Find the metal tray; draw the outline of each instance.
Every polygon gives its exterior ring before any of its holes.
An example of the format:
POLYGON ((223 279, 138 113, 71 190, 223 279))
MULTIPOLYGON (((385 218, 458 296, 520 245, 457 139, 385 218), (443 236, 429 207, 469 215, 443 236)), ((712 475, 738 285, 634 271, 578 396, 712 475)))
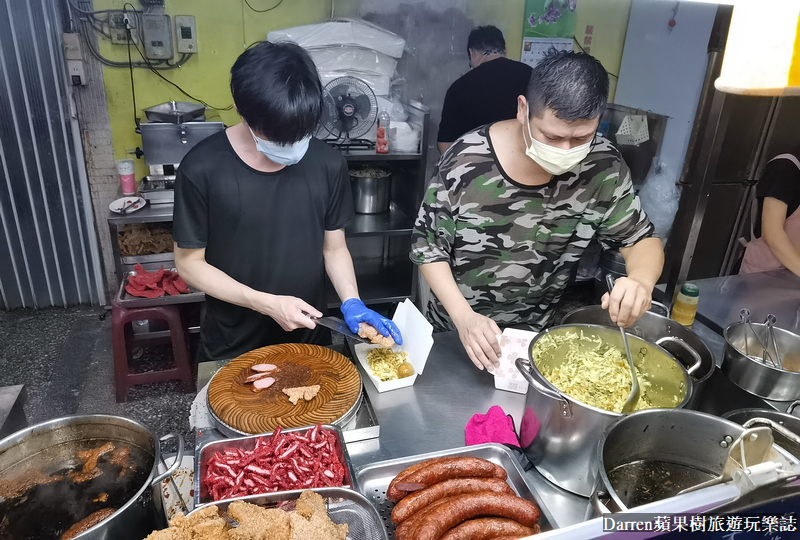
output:
POLYGON ((394 538, 395 525, 389 519, 395 504, 385 498, 386 489, 393 478, 404 469, 426 459, 445 457, 476 457, 486 459, 504 468, 508 474, 507 480, 518 496, 537 504, 541 511, 540 528, 542 532, 553 529, 554 520, 546 511, 546 506, 537 498, 538 494, 528 480, 526 474, 510 451, 501 444, 491 443, 417 455, 379 462, 359 468, 356 472, 356 479, 360 492, 368 498, 378 511, 386 525, 390 540, 394 538))
POLYGON ((162 122, 179 124, 190 121, 204 115, 205 109, 205 105, 189 102, 181 102, 171 101, 145 109, 145 114, 149 122, 162 122))
MULTIPOLYGON (((222 432, 225 436, 233 438, 246 437, 252 436, 253 434, 241 431, 227 424, 216 415, 211 406, 208 395, 206 397, 206 403, 210 419, 215 428, 222 432)), ((338 419, 332 422, 333 426, 341 427, 346 426, 350 421, 354 419, 361 405, 363 396, 363 382, 358 396, 351 408, 347 411, 338 419)), ((214 378, 218 374, 218 370, 209 381, 209 385, 213 383, 214 378)))
MULTIPOLYGON (((255 446, 257 438, 271 438, 272 433, 215 441, 206 444, 197 451, 195 462, 194 489, 195 507, 213 502, 207 495, 206 489, 201 480, 205 476, 208 458, 216 452, 223 452, 230 449, 252 450, 255 446)), ((324 424, 322 428, 335 433, 338 443, 335 449, 341 462, 345 467, 345 483, 354 490, 358 491, 358 484, 344 440, 341 429, 337 426, 324 424)), ((306 432, 315 426, 304 427, 282 430, 282 433, 306 432)))
POLYGON ((153 299, 134 296, 130 294, 124 289, 127 282, 127 275, 133 273, 131 270, 123 279, 118 292, 114 299, 116 303, 126 308, 141 308, 188 303, 202 302, 205 298, 205 294, 190 287, 191 293, 183 293, 177 296, 164 295, 153 299))
MULTIPOLYGON (((319 494, 325 499, 328 514, 333 522, 341 524, 346 523, 349 528, 347 540, 388 540, 387 533, 380 516, 367 498, 358 492, 342 488, 319 488, 311 490, 319 494)), ((225 512, 232 501, 239 500, 262 506, 274 506, 283 501, 297 500, 303 490, 296 490, 259 495, 255 495, 211 503, 197 507, 190 515, 202 508, 213 504, 225 512)))

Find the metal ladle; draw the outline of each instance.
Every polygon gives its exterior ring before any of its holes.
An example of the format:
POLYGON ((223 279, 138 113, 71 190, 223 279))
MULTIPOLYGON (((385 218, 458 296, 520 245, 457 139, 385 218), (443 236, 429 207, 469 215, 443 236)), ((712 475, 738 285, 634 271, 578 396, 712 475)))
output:
MULTIPOLYGON (((631 391, 621 411, 622 414, 630 414, 638 402, 640 395, 640 390, 637 373, 633 362, 625 328, 620 325, 619 328, 622 338, 628 364, 631 372, 632 382, 631 391)), ((610 274, 606 274, 606 281, 608 289, 610 295, 614 287, 614 279, 610 274)))
POLYGON ((745 355, 766 365, 767 362, 773 363, 768 351, 768 347, 764 343, 754 328, 750 319, 750 310, 746 308, 742 308, 740 311, 740 315, 741 321, 747 325, 754 336, 759 346, 761 346, 763 352, 761 358, 756 357, 749 355, 749 341, 745 332, 745 355))

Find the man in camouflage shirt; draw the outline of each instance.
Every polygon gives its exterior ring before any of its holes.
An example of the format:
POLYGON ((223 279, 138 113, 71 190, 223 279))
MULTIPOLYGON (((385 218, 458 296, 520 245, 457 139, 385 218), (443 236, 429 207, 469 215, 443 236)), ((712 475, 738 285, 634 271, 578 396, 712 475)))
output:
POLYGON ((608 75, 600 63, 589 55, 551 51, 533 71, 527 97, 518 96, 518 118, 485 126, 461 136, 442 157, 422 205, 413 231, 411 259, 419 265, 436 298, 428 307, 428 317, 439 330, 456 328, 467 352, 476 367, 490 369, 499 362, 498 325, 542 328, 552 323, 554 308, 590 241, 596 236, 605 249, 618 249, 626 260, 628 278, 620 278, 611 294, 603 297, 603 305, 617 324, 628 326, 650 308, 650 296, 663 267, 663 248, 633 191, 629 171, 616 148, 595 133, 608 96, 608 75))

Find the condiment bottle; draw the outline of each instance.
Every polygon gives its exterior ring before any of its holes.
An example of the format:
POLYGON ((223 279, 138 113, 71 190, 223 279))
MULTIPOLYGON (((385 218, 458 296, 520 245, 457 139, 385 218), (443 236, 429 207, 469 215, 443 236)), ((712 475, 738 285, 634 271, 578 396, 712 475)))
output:
POLYGON ((380 153, 384 154, 389 152, 389 141, 390 119, 389 113, 382 109, 378 115, 377 119, 378 123, 376 141, 376 153, 380 153))
POLYGON ((686 327, 690 327, 693 323, 696 315, 699 298, 699 289, 695 284, 687 282, 682 286, 680 290, 676 295, 673 305, 671 314, 671 318, 680 324, 686 327))

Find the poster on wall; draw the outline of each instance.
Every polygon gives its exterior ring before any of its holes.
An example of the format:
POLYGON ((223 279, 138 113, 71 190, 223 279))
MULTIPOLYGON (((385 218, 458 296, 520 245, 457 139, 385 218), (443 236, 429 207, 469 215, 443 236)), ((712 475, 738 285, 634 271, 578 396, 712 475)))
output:
POLYGON ((525 16, 523 26, 523 42, 521 54, 521 61, 532 66, 536 65, 544 53, 552 47, 558 50, 572 50, 572 45, 576 19, 577 0, 525 0, 525 16))

